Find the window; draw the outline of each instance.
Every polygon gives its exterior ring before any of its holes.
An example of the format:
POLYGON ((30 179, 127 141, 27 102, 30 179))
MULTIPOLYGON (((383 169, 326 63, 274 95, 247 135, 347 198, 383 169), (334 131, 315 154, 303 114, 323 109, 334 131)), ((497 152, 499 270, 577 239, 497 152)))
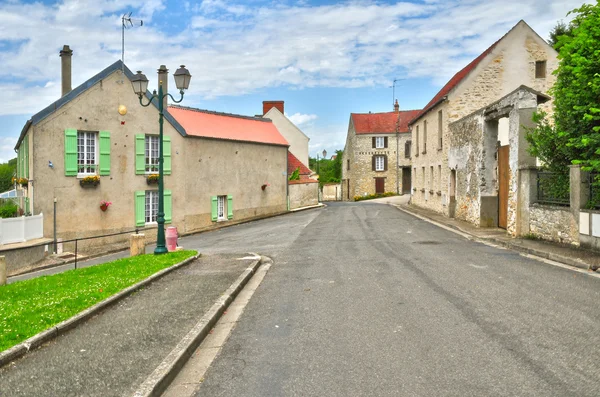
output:
POLYGON ((217 220, 225 220, 226 218, 225 206, 226 200, 226 196, 218 196, 217 199, 218 199, 217 212, 217 220))
POLYGON ((442 149, 442 143, 443 119, 442 111, 441 109, 438 113, 438 149, 442 149))
POLYGON ((379 149, 384 148, 384 137, 376 137, 375 140, 375 148, 379 149))
POLYGON ((83 175, 95 174, 97 165, 96 160, 96 140, 97 134, 93 132, 78 131, 77 136, 77 158, 78 174, 83 175))
POLYGON ((424 189, 426 184, 425 183, 425 167, 422 167, 422 178, 420 179, 422 179, 421 183, 422 181, 421 185, 423 188, 424 189))
POLYGON ((419 150, 419 126, 416 126, 416 149, 415 156, 417 156, 418 158, 419 150))
POLYGON ((347 163, 347 170, 350 170, 350 161, 348 158, 347 163))
POLYGON ((433 191, 434 181, 434 168, 432 165, 430 168, 430 191, 433 191))
POLYGON ((536 61, 535 66, 535 78, 545 78, 546 76, 546 71, 547 67, 545 59, 544 61, 536 61))
POLYGON ((158 205, 158 191, 145 191, 145 223, 154 223, 157 221, 158 205))
POLYGON ((423 126, 423 154, 426 154, 427 150, 426 146, 427 144, 427 122, 425 119, 423 126))
POLYGON ((159 173, 159 136, 151 135, 145 135, 145 169, 146 173, 159 173))
POLYGON ((441 191, 442 185, 442 181, 441 177, 442 167, 440 164, 438 167, 438 190, 441 191))
POLYGON ((405 158, 410 158, 411 156, 411 141, 407 141, 406 143, 405 141, 405 158))
POLYGON ((384 156, 374 156, 375 158, 375 171, 384 171, 384 165, 385 161, 384 160, 384 156))

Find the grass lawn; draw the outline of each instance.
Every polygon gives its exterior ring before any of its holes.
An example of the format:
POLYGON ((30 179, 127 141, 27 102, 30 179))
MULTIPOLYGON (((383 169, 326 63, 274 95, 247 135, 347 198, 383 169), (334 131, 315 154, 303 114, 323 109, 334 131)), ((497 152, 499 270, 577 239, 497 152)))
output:
POLYGON ((0 287, 0 351, 7 349, 38 333, 47 329, 75 315, 80 312, 163 269, 180 262, 196 254, 196 251, 187 250, 156 256, 152 254, 121 259, 108 263, 22 281, 0 287))

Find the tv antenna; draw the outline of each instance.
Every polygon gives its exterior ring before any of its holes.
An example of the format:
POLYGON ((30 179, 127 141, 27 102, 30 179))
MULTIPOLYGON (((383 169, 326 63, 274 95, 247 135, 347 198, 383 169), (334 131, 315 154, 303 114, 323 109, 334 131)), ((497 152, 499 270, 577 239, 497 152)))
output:
POLYGON ((129 14, 124 14, 121 19, 122 23, 122 76, 124 76, 124 57, 125 35, 125 29, 131 28, 135 26, 143 26, 143 20, 139 19, 135 19, 131 18, 132 12, 127 13, 129 14))
POLYGON ((405 80, 404 78, 400 79, 394 79, 393 82, 392 86, 388 87, 391 88, 393 88, 393 97, 392 106, 396 105, 395 104, 395 87, 397 82, 405 80))

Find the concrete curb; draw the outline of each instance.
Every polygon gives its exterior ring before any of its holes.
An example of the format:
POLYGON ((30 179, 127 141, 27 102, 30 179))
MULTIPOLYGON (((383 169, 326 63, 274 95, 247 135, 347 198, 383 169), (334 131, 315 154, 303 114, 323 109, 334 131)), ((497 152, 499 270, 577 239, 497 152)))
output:
POLYGON ((190 263, 200 257, 199 253, 187 259, 163 270, 162 270, 106 299, 86 309, 72 317, 46 330, 39 333, 16 345, 0 353, 0 367, 1 367, 24 355, 29 351, 36 348, 73 328, 134 292, 173 271, 190 263))
POLYGON ((212 329, 229 305, 254 274, 261 264, 271 260, 266 257, 261 257, 251 264, 212 306, 209 310, 177 345, 158 366, 154 371, 140 386, 133 395, 135 397, 152 397, 159 396, 163 393, 185 364, 199 345, 212 329))
POLYGON ((423 215, 413 212, 406 208, 397 205, 393 205, 397 208, 404 212, 433 224, 440 226, 448 230, 455 231, 464 236, 466 235, 470 239, 481 242, 490 242, 508 249, 533 256, 539 257, 543 259, 547 259, 584 270, 594 270, 593 266, 579 259, 575 259, 526 247, 506 241, 497 239, 492 237, 488 238, 482 238, 472 234, 455 225, 450 225, 442 224, 423 215))

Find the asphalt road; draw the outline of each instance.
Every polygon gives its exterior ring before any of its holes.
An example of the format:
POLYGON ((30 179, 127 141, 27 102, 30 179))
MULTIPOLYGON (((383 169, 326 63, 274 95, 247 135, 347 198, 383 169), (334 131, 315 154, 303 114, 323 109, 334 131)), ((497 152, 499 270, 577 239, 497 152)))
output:
POLYGON ((518 254, 471 241, 406 214, 388 205, 364 203, 334 203, 321 210, 314 210, 206 233, 187 241, 189 247, 211 252, 252 250, 273 257, 275 262, 250 302, 228 342, 207 373, 197 396, 600 396, 600 279, 522 257, 518 254))

